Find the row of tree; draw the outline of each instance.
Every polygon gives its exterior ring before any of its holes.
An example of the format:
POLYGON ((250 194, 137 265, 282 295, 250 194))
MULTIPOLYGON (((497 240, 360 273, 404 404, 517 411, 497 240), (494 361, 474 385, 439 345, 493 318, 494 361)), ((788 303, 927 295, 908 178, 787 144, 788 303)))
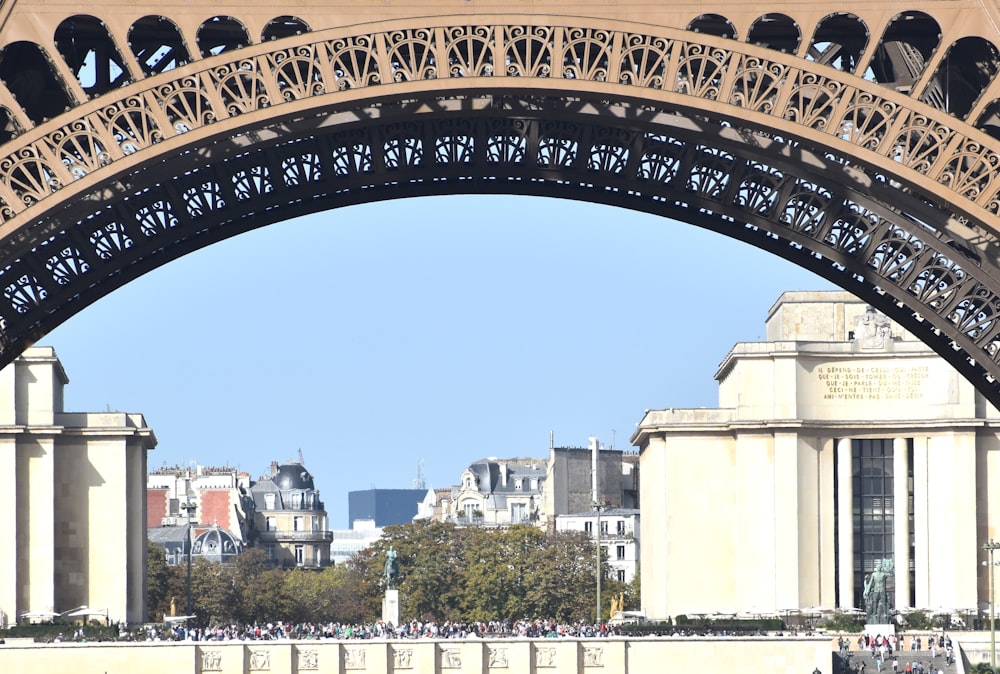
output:
MULTIPOLYGON (((199 624, 247 624, 267 621, 364 623, 379 620, 385 588, 384 567, 385 554, 391 544, 398 554, 399 574, 398 583, 402 620, 489 620, 549 618, 563 622, 594 621, 596 602, 596 545, 582 533, 547 533, 527 524, 497 530, 431 522, 385 527, 382 539, 344 564, 319 570, 274 568, 261 550, 249 548, 230 565, 214 564, 198 558, 192 566, 190 581, 192 608, 199 624)), ((151 620, 187 612, 188 574, 186 565, 167 567, 162 549, 151 544, 148 568, 148 605, 151 620)), ((602 617, 607 620, 612 597, 624 595, 626 607, 638 604, 638 577, 629 585, 608 577, 606 560, 602 560, 602 617)))

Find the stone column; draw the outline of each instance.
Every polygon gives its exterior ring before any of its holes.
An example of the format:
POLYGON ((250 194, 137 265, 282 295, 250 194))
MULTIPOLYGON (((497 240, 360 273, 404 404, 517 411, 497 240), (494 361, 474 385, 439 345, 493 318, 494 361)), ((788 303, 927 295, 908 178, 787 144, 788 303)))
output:
MULTIPOLYGON (((53 437, 46 437, 27 442, 18 447, 18 464, 24 462, 26 469, 22 474, 27 478, 17 486, 27 489, 27 497, 23 500, 28 516, 25 524, 28 544, 26 549, 18 547, 19 560, 25 564, 30 564, 30 574, 26 574, 28 581, 24 595, 28 605, 17 608, 37 612, 56 611, 55 582, 55 560, 57 556, 55 546, 55 450, 53 437)), ((23 571, 29 571, 26 565, 23 571)), ((24 509, 18 515, 23 515, 24 509)))
POLYGON ((851 438, 837 439, 837 480, 838 546, 839 596, 839 608, 845 609, 854 608, 853 519, 853 500, 852 447, 851 438))
POLYGON ((895 438, 893 442, 893 496, 894 500, 893 523, 893 550, 895 566, 895 608, 899 610, 910 605, 910 578, 909 574, 910 558, 909 538, 910 534, 908 514, 909 494, 907 475, 908 471, 908 441, 904 438, 895 438))

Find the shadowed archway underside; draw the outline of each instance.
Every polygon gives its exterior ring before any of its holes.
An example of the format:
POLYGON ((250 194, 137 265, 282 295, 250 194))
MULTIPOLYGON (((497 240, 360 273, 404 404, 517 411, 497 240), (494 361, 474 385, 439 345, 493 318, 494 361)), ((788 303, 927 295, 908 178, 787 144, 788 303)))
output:
MULTIPOLYGON (((385 199, 461 193, 523 194, 576 199, 648 212, 711 229, 771 252, 827 278, 876 306, 922 339, 960 370, 994 405, 1000 405, 1000 271, 997 254, 1000 155, 984 132, 905 95, 793 55, 682 30, 568 18, 530 25, 495 19, 478 26, 439 18, 365 25, 293 36, 219 54, 133 83, 90 100, 0 145, 0 311, 3 365, 66 319, 116 288, 180 255, 248 230, 312 212, 385 199)), ((708 252, 705 273, 732 273, 715 268, 708 252)))

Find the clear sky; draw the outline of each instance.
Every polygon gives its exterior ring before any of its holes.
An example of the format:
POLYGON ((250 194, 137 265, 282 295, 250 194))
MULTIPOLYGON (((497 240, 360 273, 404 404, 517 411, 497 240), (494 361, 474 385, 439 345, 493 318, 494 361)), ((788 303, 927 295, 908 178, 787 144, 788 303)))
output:
POLYGON ((197 251, 144 276, 78 314, 38 343, 55 347, 70 378, 65 395, 66 411, 141 411, 160 442, 149 455, 149 465, 232 465, 258 476, 267 473, 270 462, 303 459, 315 478, 334 528, 347 527, 347 492, 363 488, 413 488, 420 461, 428 488, 453 485, 468 464, 482 457, 547 457, 550 431, 559 446, 586 446, 589 435, 624 451, 645 409, 716 406, 715 369, 735 342, 761 340, 767 311, 783 290, 831 289, 833 285, 776 257, 712 232, 649 215, 570 201, 522 197, 463 196, 413 199, 345 208, 272 225, 197 251))

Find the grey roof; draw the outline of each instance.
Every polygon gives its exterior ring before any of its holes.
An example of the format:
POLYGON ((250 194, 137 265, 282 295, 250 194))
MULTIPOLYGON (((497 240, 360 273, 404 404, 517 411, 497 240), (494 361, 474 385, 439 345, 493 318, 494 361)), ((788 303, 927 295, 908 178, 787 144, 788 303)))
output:
MULTIPOLYGON (((604 517, 616 516, 620 517, 627 516, 638 515, 642 512, 638 509, 624 508, 610 508, 601 510, 601 516, 604 517)), ((595 510, 587 510, 581 512, 558 515, 557 517, 580 517, 595 516, 595 510)))
POLYGON ((545 461, 540 459, 511 459, 507 460, 488 458, 471 463, 468 469, 476 476, 478 483, 478 492, 500 496, 504 494, 516 494, 531 491, 525 484, 521 489, 516 489, 515 482, 517 478, 528 479, 537 478, 540 484, 547 475, 547 465, 545 461), (504 483, 502 468, 506 468, 506 483, 504 483))

